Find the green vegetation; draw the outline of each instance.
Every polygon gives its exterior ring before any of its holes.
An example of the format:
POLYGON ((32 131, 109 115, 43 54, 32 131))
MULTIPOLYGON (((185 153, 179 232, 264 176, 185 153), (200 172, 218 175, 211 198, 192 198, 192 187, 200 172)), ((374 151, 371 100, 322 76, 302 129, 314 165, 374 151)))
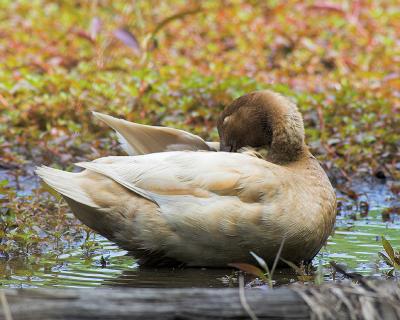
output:
POLYGON ((32 177, 32 166, 42 164, 72 169, 73 162, 121 153, 113 133, 92 118, 90 111, 95 110, 141 123, 170 126, 187 130, 210 140, 217 140, 216 120, 220 112, 232 99, 252 90, 271 88, 293 98, 298 104, 304 116, 308 144, 332 175, 341 178, 358 174, 369 175, 378 174, 399 179, 398 165, 400 65, 397 39, 400 17, 396 0, 328 3, 311 1, 192 1, 176 0, 164 1, 2 0, 0 5, 0 255, 4 260, 23 256, 33 261, 45 252, 54 252, 54 258, 83 243, 82 254, 89 256, 96 251, 96 241, 84 240, 85 229, 73 218, 64 204, 42 187, 35 187, 27 194, 21 192, 21 177, 32 177))
POLYGON ((395 251, 390 242, 384 237, 382 237, 382 243, 384 250, 385 251, 379 252, 379 254, 383 259, 392 269, 390 270, 388 274, 392 276, 393 275, 395 271, 400 269, 400 253, 399 251, 395 251))
POLYGON ((189 130, 206 138, 216 139, 215 121, 222 108, 234 98, 249 91, 268 87, 284 93, 296 100, 304 114, 309 143, 316 154, 330 166, 336 166, 349 174, 361 169, 370 172, 381 169, 394 176, 396 144, 399 139, 399 118, 395 116, 400 85, 397 43, 399 14, 396 1, 366 1, 361 4, 316 5, 313 1, 283 3, 272 1, 203 1, 200 8, 185 1, 136 1, 132 3, 124 1, 17 1, 5 0, 0 3, 0 54, 2 62, 0 72, 0 123, 2 164, 17 165, 26 162, 68 164, 77 158, 91 158, 110 153, 114 145, 108 138, 111 133, 93 120, 89 110, 96 110, 144 123, 168 125, 189 130))

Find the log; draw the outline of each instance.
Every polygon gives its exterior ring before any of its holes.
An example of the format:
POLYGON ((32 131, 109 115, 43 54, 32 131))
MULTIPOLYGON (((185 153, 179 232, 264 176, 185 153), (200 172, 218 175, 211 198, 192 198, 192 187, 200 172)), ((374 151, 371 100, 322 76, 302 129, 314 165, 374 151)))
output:
POLYGON ((240 292, 245 295, 245 301, 240 297, 239 289, 158 289, 118 288, 72 289, 4 289, 0 291, 0 319, 8 320, 65 319, 249 319, 251 311, 260 319, 362 319, 366 317, 370 319, 400 319, 400 291, 396 282, 389 282, 374 283, 371 288, 350 283, 342 284, 324 284, 320 286, 291 285, 274 289, 244 289, 240 292))

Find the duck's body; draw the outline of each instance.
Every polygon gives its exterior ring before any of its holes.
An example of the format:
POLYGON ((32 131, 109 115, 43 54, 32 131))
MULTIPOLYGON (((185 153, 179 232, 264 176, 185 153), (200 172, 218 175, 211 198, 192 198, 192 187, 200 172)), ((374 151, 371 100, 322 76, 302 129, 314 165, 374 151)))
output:
MULTIPOLYGON (((45 182, 63 195, 78 218, 85 224, 145 261, 158 264, 172 260, 191 266, 225 266, 229 263, 251 261, 250 250, 272 263, 281 243, 285 239, 282 256, 294 262, 307 261, 313 258, 325 242, 331 231, 335 220, 335 195, 326 175, 306 146, 296 159, 284 164, 275 164, 247 153, 212 152, 212 146, 201 144, 194 149, 204 151, 169 151, 122 157, 108 157, 77 165, 86 169, 80 173, 71 173, 45 167, 39 168, 37 172, 45 182)), ((126 134, 121 133, 128 142, 130 151, 138 149, 126 134)), ((155 151, 160 151, 166 146, 159 146, 155 151)), ((141 153, 154 151, 151 147, 141 153)), ((169 140, 165 145, 175 144, 169 140)))

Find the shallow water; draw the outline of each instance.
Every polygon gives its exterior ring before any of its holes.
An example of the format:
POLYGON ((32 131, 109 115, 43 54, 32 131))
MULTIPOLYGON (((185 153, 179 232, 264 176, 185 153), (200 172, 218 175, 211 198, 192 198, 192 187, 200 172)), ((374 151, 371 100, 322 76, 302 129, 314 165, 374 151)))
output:
MULTIPOLYGON (((0 286, 15 287, 85 287, 108 286, 151 287, 218 287, 237 286, 237 272, 231 269, 203 269, 195 268, 179 269, 161 268, 157 269, 138 267, 133 257, 127 256, 125 251, 121 250, 112 243, 98 235, 94 235, 93 239, 99 245, 90 256, 85 258, 84 250, 80 247, 83 241, 74 243, 71 249, 58 256, 50 252, 38 257, 30 257, 6 261, 0 258, 0 286)), ((327 246, 314 258, 313 265, 321 270, 321 274, 326 281, 332 280, 332 274, 329 264, 331 260, 346 266, 347 270, 370 276, 381 277, 390 269, 376 254, 382 250, 381 239, 382 234, 389 240, 395 248, 400 248, 400 217, 392 213, 387 222, 382 220, 382 211, 386 208, 392 206, 396 200, 387 185, 374 181, 369 183, 363 182, 356 182, 352 188, 361 194, 359 201, 367 201, 371 209, 366 217, 361 217, 355 202, 345 197, 338 191, 338 198, 342 203, 342 208, 337 220, 334 236, 330 237, 327 246)), ((284 269, 277 272, 274 278, 280 284, 296 281, 297 277, 292 269, 284 269)), ((24 181, 29 187, 21 192, 29 192, 31 181, 24 181)), ((248 282, 253 278, 247 277, 248 282)))

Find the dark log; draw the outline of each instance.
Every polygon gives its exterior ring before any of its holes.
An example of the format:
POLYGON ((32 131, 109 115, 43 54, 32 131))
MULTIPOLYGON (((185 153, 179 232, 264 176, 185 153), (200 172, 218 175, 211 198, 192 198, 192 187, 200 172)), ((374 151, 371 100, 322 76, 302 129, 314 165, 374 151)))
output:
MULTIPOLYGON (((240 297, 239 289, 138 289, 104 288, 92 289, 5 289, 0 292, 0 319, 10 320, 31 319, 29 320, 44 319, 249 319, 249 313, 240 297)), ((250 289, 242 290, 245 295, 245 299, 250 308, 259 319, 330 319, 361 319, 368 315, 372 319, 400 319, 400 291, 398 285, 393 282, 374 283, 370 288, 350 283, 344 284, 326 284, 318 286, 292 285, 271 290, 259 289, 250 289)))

